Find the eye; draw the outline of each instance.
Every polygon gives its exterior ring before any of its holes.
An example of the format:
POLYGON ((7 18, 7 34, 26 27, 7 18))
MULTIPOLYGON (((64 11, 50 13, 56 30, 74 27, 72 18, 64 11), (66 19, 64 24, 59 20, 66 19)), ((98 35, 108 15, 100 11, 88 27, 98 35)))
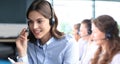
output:
POLYGON ((38 20, 37 18, 37 23, 39 23, 39 24, 43 22, 44 20, 40 18, 38 20))
POLYGON ((30 20, 29 19, 28 23, 31 24, 34 22, 30 20))
POLYGON ((38 22, 39 24, 43 21, 41 20, 37 20, 37 24, 38 22))

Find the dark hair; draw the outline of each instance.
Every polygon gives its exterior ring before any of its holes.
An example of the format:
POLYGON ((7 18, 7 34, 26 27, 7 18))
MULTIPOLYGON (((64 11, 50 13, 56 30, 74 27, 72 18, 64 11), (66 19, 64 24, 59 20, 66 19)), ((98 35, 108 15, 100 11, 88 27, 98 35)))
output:
POLYGON ((89 19, 84 19, 81 23, 85 24, 89 35, 92 33, 91 26, 91 20, 89 19))
MULTIPOLYGON (((51 20, 51 18, 54 18, 54 23, 52 25, 50 24, 51 26, 51 27, 50 31, 52 36, 58 39, 59 38, 63 37, 64 33, 57 30, 58 22, 57 16, 56 15, 51 5, 48 1, 44 0, 34 0, 28 9, 27 13, 26 17, 27 15, 27 19, 28 17, 30 12, 32 11, 36 11, 41 14, 46 18, 50 19, 50 23, 53 22, 51 20)), ((31 31, 30 32, 28 37, 29 39, 29 41, 34 42, 36 41, 36 39, 34 35, 33 35, 31 31)), ((29 27, 29 23, 28 21, 28 25, 29 27)))
MULTIPOLYGON (((120 52, 120 44, 119 31, 117 23, 111 16, 107 15, 102 15, 98 17, 92 21, 98 29, 102 32, 106 34, 106 33, 110 33, 111 37, 110 39, 108 38, 107 38, 105 43, 103 44, 107 47, 105 47, 106 51, 104 55, 103 56, 103 57, 100 62, 100 64, 109 64, 112 60, 113 56, 119 52, 120 52)), ((101 45, 100 47, 95 54, 93 60, 92 58, 92 63, 90 64, 97 64, 100 57, 98 56, 101 54, 102 50, 101 45)))

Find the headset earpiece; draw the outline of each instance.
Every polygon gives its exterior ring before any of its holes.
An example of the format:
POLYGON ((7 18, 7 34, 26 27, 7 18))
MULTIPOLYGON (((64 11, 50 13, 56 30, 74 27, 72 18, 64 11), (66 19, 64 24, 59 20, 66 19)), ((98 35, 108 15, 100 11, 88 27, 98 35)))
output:
POLYGON ((112 37, 113 36, 109 33, 106 33, 105 36, 107 39, 111 39, 112 37))
POLYGON ((55 18, 53 16, 50 20, 50 25, 52 26, 55 22, 55 18))
POLYGON ((90 29, 88 32, 88 34, 89 36, 92 32, 90 29))
POLYGON ((115 23, 115 24, 111 26, 111 28, 106 31, 105 36, 107 39, 111 39, 113 37, 112 32, 114 29, 116 22, 115 23))
POLYGON ((111 39, 112 37, 111 31, 112 31, 114 27, 112 27, 105 33, 105 37, 108 39, 111 39))
POLYGON ((88 28, 87 32, 88 30, 88 34, 89 36, 92 32, 91 28, 91 24, 89 24, 88 28))
POLYGON ((54 14, 53 7, 53 2, 52 5, 48 2, 49 6, 50 6, 51 12, 50 24, 52 26, 55 22, 54 14))

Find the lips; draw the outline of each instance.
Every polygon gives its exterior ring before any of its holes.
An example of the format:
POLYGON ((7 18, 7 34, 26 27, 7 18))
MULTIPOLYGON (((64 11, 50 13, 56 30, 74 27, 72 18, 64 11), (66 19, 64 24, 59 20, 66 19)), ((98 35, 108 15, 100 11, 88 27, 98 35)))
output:
POLYGON ((40 30, 35 30, 33 31, 34 35, 38 35, 41 34, 39 33, 43 31, 40 30))

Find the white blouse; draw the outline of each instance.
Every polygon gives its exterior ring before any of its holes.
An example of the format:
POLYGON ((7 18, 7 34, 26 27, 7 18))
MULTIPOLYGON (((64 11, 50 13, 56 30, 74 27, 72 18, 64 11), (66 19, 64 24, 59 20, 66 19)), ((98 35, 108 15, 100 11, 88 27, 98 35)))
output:
POLYGON ((119 53, 115 55, 112 60, 110 64, 120 64, 120 53, 119 53))

